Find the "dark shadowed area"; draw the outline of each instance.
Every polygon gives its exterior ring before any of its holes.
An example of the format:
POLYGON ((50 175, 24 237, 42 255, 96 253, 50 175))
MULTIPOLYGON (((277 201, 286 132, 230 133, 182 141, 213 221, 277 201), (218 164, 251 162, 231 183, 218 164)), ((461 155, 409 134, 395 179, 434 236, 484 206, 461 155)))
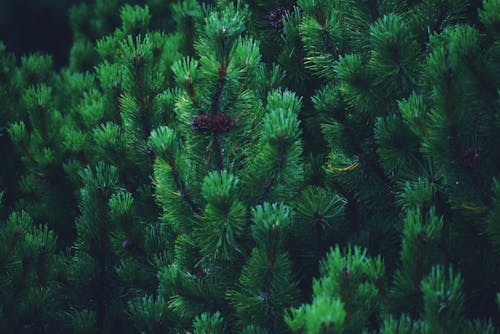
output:
POLYGON ((53 55, 55 66, 60 67, 67 64, 68 54, 72 39, 72 35, 68 18, 68 11, 71 5, 77 2, 76 0, 0 0, 0 38, 5 44, 8 51, 13 52, 18 56, 33 52, 49 53, 53 55))

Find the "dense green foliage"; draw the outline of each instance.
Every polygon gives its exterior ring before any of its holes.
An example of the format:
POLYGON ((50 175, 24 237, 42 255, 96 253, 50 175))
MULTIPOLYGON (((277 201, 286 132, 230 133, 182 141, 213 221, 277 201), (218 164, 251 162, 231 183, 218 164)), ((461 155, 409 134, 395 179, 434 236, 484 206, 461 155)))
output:
POLYGON ((97 0, 76 5, 70 11, 74 40, 67 68, 55 72, 50 55, 35 54, 22 57, 19 62, 0 45, 0 292, 0 332, 11 333, 437 333, 496 333, 500 327, 500 108, 500 0, 401 1, 385 0, 211 1, 143 1, 97 0))

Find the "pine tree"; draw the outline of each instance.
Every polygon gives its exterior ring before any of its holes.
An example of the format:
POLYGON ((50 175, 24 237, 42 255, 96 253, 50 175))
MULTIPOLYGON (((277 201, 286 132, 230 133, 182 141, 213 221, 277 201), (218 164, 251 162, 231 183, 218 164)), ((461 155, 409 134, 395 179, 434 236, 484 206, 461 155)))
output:
MULTIPOLYGON (((17 119, 16 110, 16 96, 17 90, 14 83, 15 77, 15 57, 7 52, 4 44, 0 40, 0 107, 2 111, 0 114, 0 155, 4 161, 0 174, 0 189, 4 202, 9 204, 14 201, 17 196, 15 189, 15 182, 17 177, 16 170, 19 159, 12 147, 8 134, 8 127, 9 123, 17 119)), ((1 218, 6 213, 0 213, 1 218)))
MULTIPOLYGON (((306 55, 304 59, 305 66, 324 84, 311 99, 319 115, 308 124, 318 124, 329 147, 328 159, 325 166, 326 185, 346 201, 347 231, 341 238, 341 244, 352 243, 366 247, 370 254, 382 254, 388 270, 389 290, 379 298, 388 311, 394 314, 407 313, 414 319, 420 318, 426 332, 457 332, 471 328, 490 328, 487 322, 463 325, 460 316, 495 316, 494 295, 497 289, 498 266, 495 257, 495 224, 491 218, 495 211, 493 189, 497 182, 499 161, 497 155, 487 153, 490 147, 498 147, 498 91, 498 42, 491 24, 497 19, 498 1, 485 1, 472 23, 466 23, 471 11, 475 11, 477 4, 463 1, 441 3, 429 1, 407 3, 386 1, 350 2, 299 1, 298 6, 304 11, 298 29, 306 55), (435 280, 448 284, 442 268, 438 273, 436 265, 449 265, 461 272, 460 287, 441 297, 440 308, 434 309, 427 305, 434 290, 425 290, 422 280, 432 274, 435 280), (447 314, 457 307, 454 324, 428 313, 447 314)), ((314 312, 314 302, 309 310, 301 309, 289 322, 303 328, 311 316, 301 312, 314 312)), ((368 327, 379 328, 384 312, 374 315, 375 322, 368 327)), ((348 320, 356 316, 346 306, 345 300, 343 304, 348 320)), ((297 20, 291 15, 283 25, 292 24, 297 20)), ((330 319, 339 326, 348 326, 339 320, 330 319)), ((344 327, 347 332, 360 331, 344 327)), ((334 303, 334 298, 323 302, 334 303)))
POLYGON ((0 44, 0 149, 3 160, 0 175, 0 325, 1 333, 249 333, 497 333, 500 308, 500 223, 499 91, 499 0, 407 1, 380 0, 218 1, 93 1, 75 5, 69 13, 74 38, 68 67, 55 71, 50 55, 36 54, 15 58, 0 44))
POLYGON ((0 308, 0 330, 5 333, 36 333, 56 330, 58 320, 59 286, 60 277, 64 274, 64 262, 62 257, 56 254, 56 235, 45 225, 36 225, 25 211, 11 213, 7 219, 0 221, 0 267, 2 274, 0 282, 0 297, 2 301, 0 308))

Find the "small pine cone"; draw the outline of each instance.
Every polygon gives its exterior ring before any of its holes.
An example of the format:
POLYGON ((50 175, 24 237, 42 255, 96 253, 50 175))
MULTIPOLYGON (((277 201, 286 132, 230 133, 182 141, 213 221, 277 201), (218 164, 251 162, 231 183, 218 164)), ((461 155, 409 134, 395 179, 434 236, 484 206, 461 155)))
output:
POLYGON ((122 247, 125 249, 129 249, 128 250, 135 246, 135 242, 129 239, 125 239, 122 243, 122 247))
POLYGON ((156 155, 152 148, 150 147, 148 147, 146 151, 146 153, 150 161, 154 161, 156 157, 156 155))
POLYGON ((348 267, 346 265, 342 270, 342 271, 344 275, 345 279, 349 279, 350 277, 350 271, 348 267))
POLYGON ((276 29, 282 29, 283 27, 283 20, 286 14, 287 10, 284 6, 280 6, 276 8, 272 10, 271 10, 267 16, 267 19, 272 27, 276 29))
POLYGON ((264 291, 259 293, 258 298, 262 301, 269 301, 271 298, 271 293, 269 292, 264 291))
POLYGON ((467 147, 460 152, 459 157, 459 161, 461 165, 468 168, 472 168, 477 166, 479 164, 480 160, 480 154, 479 149, 471 147, 467 147))
POLYGON ((139 67, 143 64, 143 60, 142 60, 140 55, 137 55, 132 58, 132 63, 134 66, 135 67, 139 67))
POLYGON ((202 279, 206 276, 206 272, 201 268, 194 268, 190 273, 198 279, 202 279))
POLYGON ((204 114, 202 115, 198 115, 196 116, 191 124, 192 129, 196 131, 197 132, 206 132, 211 130, 212 126, 212 121, 209 115, 204 114))
POLYGON ((228 115, 216 115, 214 118, 213 124, 213 128, 215 132, 220 133, 228 133, 232 131, 234 129, 235 125, 235 119, 228 115))

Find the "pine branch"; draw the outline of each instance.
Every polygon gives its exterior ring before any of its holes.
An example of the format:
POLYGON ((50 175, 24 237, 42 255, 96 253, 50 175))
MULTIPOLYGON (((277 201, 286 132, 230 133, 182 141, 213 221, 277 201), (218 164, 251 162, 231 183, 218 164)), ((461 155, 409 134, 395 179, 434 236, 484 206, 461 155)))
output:
POLYGON ((347 201, 347 208, 349 220, 351 224, 350 225, 354 233, 358 233, 360 230, 360 225, 358 217, 357 206, 357 202, 355 198, 354 193, 345 189, 339 182, 333 181, 334 186, 339 192, 347 201))
MULTIPOLYGON (((227 71, 221 67, 219 72, 219 76, 214 93, 211 99, 210 113, 210 117, 213 119, 218 114, 220 106, 220 100, 226 81, 225 76, 227 71)), ((224 161, 222 153, 222 149, 218 133, 215 131, 213 131, 213 137, 212 152, 215 157, 215 164, 217 170, 224 170, 224 161)))
POLYGON ((370 11, 372 18, 373 21, 376 21, 380 16, 380 14, 378 8, 377 0, 368 0, 368 3, 370 11))
POLYGON ((167 161, 170 167, 173 174, 175 184, 177 185, 178 189, 180 189, 180 193, 182 197, 187 203, 193 212, 198 215, 202 213, 201 209, 194 203, 184 182, 183 182, 178 169, 173 159, 170 159, 167 161))
POLYGON ((355 134, 347 123, 344 116, 339 113, 333 113, 336 115, 335 119, 338 123, 342 125, 346 133, 347 138, 353 147, 354 153, 357 154, 361 161, 365 163, 386 186, 392 191, 399 191, 400 189, 398 185, 386 175, 381 166, 377 163, 368 158, 368 155, 364 151, 361 146, 355 134))
POLYGON ((98 333, 102 333, 105 319, 106 315, 106 300, 105 296, 106 278, 106 250, 103 243, 102 235, 100 239, 99 246, 100 250, 98 251, 97 262, 98 268, 97 287, 95 295, 96 301, 96 321, 98 333))

